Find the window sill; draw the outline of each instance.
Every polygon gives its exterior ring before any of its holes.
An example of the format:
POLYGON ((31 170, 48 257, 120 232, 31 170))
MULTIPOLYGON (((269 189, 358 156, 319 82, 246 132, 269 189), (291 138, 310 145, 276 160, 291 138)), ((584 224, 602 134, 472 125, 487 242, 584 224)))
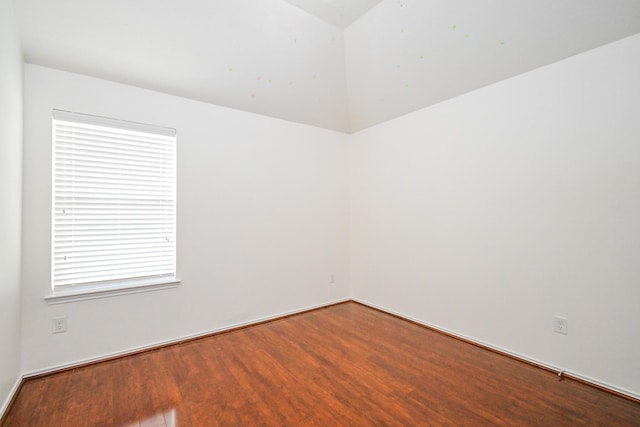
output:
POLYGON ((50 305, 109 297, 137 293, 176 288, 180 284, 180 280, 175 277, 165 277, 163 278, 148 280, 139 280, 107 285, 99 285, 62 291, 55 291, 51 294, 44 297, 44 300, 50 305))

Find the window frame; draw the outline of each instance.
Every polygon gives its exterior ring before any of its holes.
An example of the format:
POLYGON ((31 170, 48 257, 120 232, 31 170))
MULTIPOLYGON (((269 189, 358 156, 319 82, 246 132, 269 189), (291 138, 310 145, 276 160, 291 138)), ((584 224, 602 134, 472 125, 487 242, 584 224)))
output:
MULTIPOLYGON (((178 287, 180 281, 177 276, 177 133, 175 129, 110 118, 53 109, 51 118, 52 164, 51 179, 52 190, 51 201, 51 273, 50 280, 51 294, 44 297, 48 304, 53 304, 163 289, 178 287), (56 150, 61 150, 62 143, 57 141, 56 124, 62 122, 71 123, 79 127, 92 126, 108 129, 125 136, 136 135, 140 132, 169 141, 168 145, 171 151, 167 156, 170 165, 169 176, 173 179, 158 178, 160 184, 169 189, 172 198, 169 209, 158 209, 160 213, 170 212, 172 219, 169 224, 173 238, 168 252, 172 258, 167 265, 173 267, 173 272, 160 274, 145 274, 137 277, 133 276, 112 280, 84 281, 77 283, 56 284, 56 232, 61 232, 56 226, 56 216, 58 189, 62 186, 57 180, 56 173, 60 171, 56 164, 56 150)), ((133 188, 134 184, 126 183, 120 185, 125 188, 125 193, 133 188)), ((115 172, 112 177, 105 173, 108 181, 116 179, 115 172)), ((99 154, 94 157, 99 161, 105 155, 99 154)), ((136 258, 134 253, 129 259, 136 258)), ((124 162, 121 158, 116 162, 124 162)), ((116 266, 113 271, 119 271, 116 266)), ((117 256, 124 256, 120 252, 117 256)))

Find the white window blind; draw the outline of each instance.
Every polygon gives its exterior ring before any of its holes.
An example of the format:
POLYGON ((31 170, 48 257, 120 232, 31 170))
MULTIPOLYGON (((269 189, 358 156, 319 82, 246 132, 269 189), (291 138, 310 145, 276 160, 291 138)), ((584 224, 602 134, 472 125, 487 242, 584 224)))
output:
POLYGON ((171 129, 81 114, 53 110, 53 218, 52 279, 54 291, 117 284, 124 282, 175 276, 176 182, 176 131, 171 129))

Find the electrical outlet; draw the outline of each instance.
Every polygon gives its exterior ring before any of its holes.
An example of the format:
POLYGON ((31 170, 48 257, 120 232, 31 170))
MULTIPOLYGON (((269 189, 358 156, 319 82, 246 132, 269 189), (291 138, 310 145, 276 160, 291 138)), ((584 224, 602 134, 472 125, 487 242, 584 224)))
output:
POLYGON ((331 274, 329 278, 329 283, 331 284, 335 284, 335 278, 334 274, 331 274))
POLYGON ((65 317, 58 317, 53 319, 52 324, 52 333, 62 333, 67 331, 67 318, 65 317))
POLYGON ((560 316, 554 316, 554 332, 566 335, 568 335, 568 319, 560 316))

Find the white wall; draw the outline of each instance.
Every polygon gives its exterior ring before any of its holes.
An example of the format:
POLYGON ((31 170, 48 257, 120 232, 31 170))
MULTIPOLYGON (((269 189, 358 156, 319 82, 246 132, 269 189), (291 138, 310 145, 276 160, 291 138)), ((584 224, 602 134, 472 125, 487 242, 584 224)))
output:
POLYGON ((23 372, 31 372, 138 347, 347 298, 348 227, 348 195, 347 146, 344 134, 220 107, 132 87, 28 64, 25 68, 24 211, 23 314, 23 372), (178 130, 178 271, 183 283, 174 289, 48 306, 43 299, 50 291, 51 110, 55 108, 172 127, 178 130), (68 333, 51 334, 51 318, 68 316, 68 333), (329 284, 330 273, 335 275, 336 284, 329 284))
POLYGON ((0 402, 0 415, 11 391, 20 375, 20 272, 22 173, 22 56, 18 32, 10 0, 0 0, 0 326, 0 402))
POLYGON ((355 298, 622 389, 640 396, 640 134, 640 34, 359 132, 352 138, 351 279, 355 298), (552 333, 552 316, 561 315, 569 318, 569 336, 552 333))

